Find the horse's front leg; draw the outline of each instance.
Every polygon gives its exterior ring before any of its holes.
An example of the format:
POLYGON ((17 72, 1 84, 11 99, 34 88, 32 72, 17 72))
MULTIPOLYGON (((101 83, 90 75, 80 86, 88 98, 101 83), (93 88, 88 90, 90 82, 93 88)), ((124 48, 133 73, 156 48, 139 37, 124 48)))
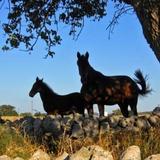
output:
POLYGON ((87 106, 87 110, 89 117, 93 117, 93 105, 91 104, 87 106))
POLYGON ((104 115, 104 105, 102 104, 98 104, 99 113, 99 117, 103 117, 104 115))

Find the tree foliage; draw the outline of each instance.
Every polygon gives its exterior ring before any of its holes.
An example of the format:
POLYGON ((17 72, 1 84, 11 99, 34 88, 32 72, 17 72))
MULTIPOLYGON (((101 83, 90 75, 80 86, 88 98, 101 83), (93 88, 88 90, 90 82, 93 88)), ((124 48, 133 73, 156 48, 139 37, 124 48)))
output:
POLYGON ((29 117, 34 115, 30 112, 23 112, 25 113, 20 113, 20 116, 25 116, 23 117, 28 116, 29 116, 29 117))
MULTIPOLYGON (((18 48, 21 44, 25 45, 26 51, 32 51, 38 40, 40 39, 45 42, 47 51, 47 55, 53 56, 55 54, 53 47, 57 45, 61 44, 62 38, 58 31, 58 27, 60 23, 70 26, 69 35, 76 39, 82 31, 84 24, 85 18, 90 18, 93 20, 99 20, 106 16, 107 12, 107 4, 109 0, 8 0, 8 22, 3 24, 3 28, 7 36, 6 43, 2 49, 7 50, 11 48, 18 48)), ((160 61, 160 5, 159 0, 111 0, 115 5, 115 13, 111 22, 107 28, 111 34, 117 21, 120 16, 127 12, 132 8, 135 12, 142 26, 143 32, 146 39, 150 46, 154 52, 158 60, 160 61)), ((0 0, 0 3, 4 4, 5 0, 0 0)))
POLYGON ((17 116, 18 114, 16 111, 14 106, 8 105, 1 105, 0 108, 0 116, 17 116))
POLYGON ((47 115, 45 113, 37 112, 33 115, 36 117, 43 117, 47 115))
POLYGON ((94 20, 102 18, 105 14, 106 0, 66 0, 9 0, 8 3, 9 8, 8 17, 9 22, 4 24, 3 23, 3 28, 8 37, 6 41, 6 45, 3 46, 3 50, 7 50, 10 48, 19 48, 20 44, 24 44, 27 50, 31 51, 39 39, 41 39, 45 42, 47 47, 48 55, 53 56, 54 52, 51 47, 61 43, 62 38, 58 33, 58 23, 63 23, 69 25, 70 27, 69 35, 71 35, 75 37, 77 32, 77 28, 81 30, 84 24, 84 18, 86 17, 91 18, 92 16, 94 20), (25 21, 26 25, 23 25, 25 21))

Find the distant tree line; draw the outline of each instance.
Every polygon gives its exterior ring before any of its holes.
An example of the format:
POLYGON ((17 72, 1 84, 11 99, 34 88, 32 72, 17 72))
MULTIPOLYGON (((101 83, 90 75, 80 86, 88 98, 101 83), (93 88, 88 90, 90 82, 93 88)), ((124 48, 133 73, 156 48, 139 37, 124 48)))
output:
POLYGON ((16 111, 14 106, 10 105, 1 105, 0 108, 0 116, 18 116, 18 113, 16 111))
POLYGON ((45 113, 37 112, 33 114, 30 112, 26 112, 18 114, 16 110, 16 107, 15 107, 11 105, 1 105, 0 108, 0 116, 19 116, 17 115, 22 116, 38 116, 36 117, 41 116, 45 116, 45 113))
POLYGON ((29 116, 34 116, 39 117, 47 115, 45 113, 37 112, 33 114, 30 112, 23 112, 25 113, 20 113, 20 116, 24 116, 22 117, 29 116))

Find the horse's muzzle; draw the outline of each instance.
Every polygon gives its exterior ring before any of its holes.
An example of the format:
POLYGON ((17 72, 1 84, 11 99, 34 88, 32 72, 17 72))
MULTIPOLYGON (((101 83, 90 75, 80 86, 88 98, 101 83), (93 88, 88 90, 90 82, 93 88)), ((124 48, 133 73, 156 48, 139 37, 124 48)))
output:
POLYGON ((33 95, 31 91, 29 94, 30 97, 33 97, 34 95, 34 93, 33 95))

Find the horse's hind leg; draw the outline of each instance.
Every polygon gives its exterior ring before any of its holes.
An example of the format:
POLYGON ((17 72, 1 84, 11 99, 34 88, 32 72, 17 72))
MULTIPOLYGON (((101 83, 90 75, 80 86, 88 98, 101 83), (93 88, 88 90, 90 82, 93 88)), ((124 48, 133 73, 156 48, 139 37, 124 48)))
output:
POLYGON ((138 98, 136 98, 130 102, 131 111, 133 112, 134 116, 138 116, 137 109, 137 102, 138 98))
POLYGON ((89 106, 88 104, 86 108, 89 116, 89 117, 93 117, 93 105, 91 103, 89 106))
POLYGON ((99 114, 100 117, 103 117, 104 115, 104 105, 102 104, 98 104, 99 114))
POLYGON ((127 118, 128 116, 129 118, 128 108, 128 104, 126 103, 120 103, 122 104, 118 104, 120 108, 122 115, 127 118))
POLYGON ((72 112, 73 116, 74 121, 76 118, 76 112, 74 111, 72 112))

